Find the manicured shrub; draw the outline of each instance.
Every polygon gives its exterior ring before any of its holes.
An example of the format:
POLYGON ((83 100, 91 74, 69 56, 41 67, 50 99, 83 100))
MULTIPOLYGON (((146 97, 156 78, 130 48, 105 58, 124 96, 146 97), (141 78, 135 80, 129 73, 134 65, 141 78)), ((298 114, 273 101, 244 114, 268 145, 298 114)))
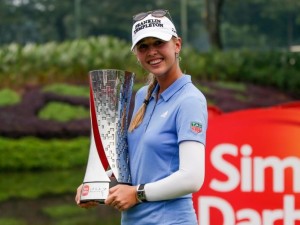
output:
MULTIPOLYGON (((118 69, 131 71, 136 73, 136 80, 144 82, 146 73, 137 62, 135 56, 130 50, 130 44, 122 40, 113 37, 103 36, 98 37, 93 37, 83 40, 68 41, 61 43, 50 42, 42 45, 34 44, 29 44, 22 46, 15 44, 8 45, 0 48, 0 87, 8 86, 21 86, 25 83, 33 84, 65 82, 88 82, 88 71, 98 69, 118 69)), ((286 91, 296 96, 300 96, 300 72, 300 54, 279 50, 275 51, 229 50, 224 51, 198 52, 196 50, 186 47, 181 53, 181 65, 184 72, 192 74, 195 79, 208 80, 219 80, 249 82, 262 85, 272 86, 281 90, 286 91)))
POLYGON ((14 171, 37 170, 48 170, 67 169, 77 167, 81 167, 86 165, 89 146, 89 137, 81 137, 70 140, 58 139, 44 140, 34 137, 26 137, 16 140, 17 139, 4 138, 0 137, 0 171, 14 171))
POLYGON ((21 99, 20 95, 16 92, 10 89, 6 88, 0 90, 0 107, 12 105, 14 105, 20 102, 21 100, 21 99))

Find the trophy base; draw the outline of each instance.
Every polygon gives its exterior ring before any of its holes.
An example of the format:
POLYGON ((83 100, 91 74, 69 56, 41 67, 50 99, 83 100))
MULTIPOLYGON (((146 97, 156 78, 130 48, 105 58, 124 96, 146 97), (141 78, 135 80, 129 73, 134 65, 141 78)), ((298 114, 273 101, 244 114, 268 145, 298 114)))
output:
POLYGON ((84 182, 83 185, 80 198, 80 202, 82 203, 92 201, 97 202, 100 204, 104 204, 105 199, 108 197, 110 185, 110 182, 100 182, 96 181, 98 182, 84 182))
POLYGON ((92 182, 84 182, 83 185, 80 198, 80 203, 90 202, 90 201, 99 203, 100 204, 104 204, 105 199, 108 197, 109 192, 109 188, 110 188, 120 183, 113 177, 110 178, 111 181, 109 182, 98 182, 100 181, 92 182))

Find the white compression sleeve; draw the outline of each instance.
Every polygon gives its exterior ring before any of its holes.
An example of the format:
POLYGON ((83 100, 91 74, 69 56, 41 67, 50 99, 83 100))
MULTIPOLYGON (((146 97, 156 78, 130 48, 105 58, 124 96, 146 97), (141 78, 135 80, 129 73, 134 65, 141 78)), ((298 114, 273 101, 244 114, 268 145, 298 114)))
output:
POLYGON ((145 186, 145 191, 146 197, 148 201, 153 201, 166 200, 171 199, 194 192, 198 191, 202 185, 204 181, 205 171, 205 148, 203 144, 195 141, 185 141, 179 144, 179 162, 180 160, 179 170, 169 176, 162 179, 158 181, 151 183, 147 183, 145 186))

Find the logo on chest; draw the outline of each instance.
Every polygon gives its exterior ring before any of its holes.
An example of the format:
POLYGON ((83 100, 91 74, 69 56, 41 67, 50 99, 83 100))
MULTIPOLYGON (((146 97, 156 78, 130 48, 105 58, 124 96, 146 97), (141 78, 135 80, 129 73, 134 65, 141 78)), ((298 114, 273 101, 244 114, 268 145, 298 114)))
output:
POLYGON ((164 113, 160 115, 160 117, 165 118, 167 117, 168 113, 168 111, 164 112, 164 113))

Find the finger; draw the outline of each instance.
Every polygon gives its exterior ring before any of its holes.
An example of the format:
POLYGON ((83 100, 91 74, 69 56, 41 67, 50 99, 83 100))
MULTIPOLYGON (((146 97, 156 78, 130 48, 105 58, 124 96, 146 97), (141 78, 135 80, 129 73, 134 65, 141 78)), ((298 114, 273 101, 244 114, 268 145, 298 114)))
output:
POLYGON ((111 194, 115 192, 118 188, 118 186, 113 186, 115 187, 111 187, 109 190, 110 195, 111 194))
POLYGON ((75 202, 78 204, 80 204, 80 198, 78 194, 75 196, 75 202))
POLYGON ((80 202, 77 196, 75 197, 75 201, 78 205, 80 202))
POLYGON ((118 211, 122 211, 122 206, 118 205, 117 204, 114 208, 118 210, 118 211))
POLYGON ((115 201, 115 196, 108 196, 106 200, 105 199, 105 204, 108 205, 114 206, 112 205, 115 201))
POLYGON ((114 201, 111 203, 112 208, 113 207, 118 207, 119 203, 120 202, 114 201))
POLYGON ((75 202, 78 204, 80 204, 80 195, 81 197, 82 183, 77 189, 75 198, 75 202))

